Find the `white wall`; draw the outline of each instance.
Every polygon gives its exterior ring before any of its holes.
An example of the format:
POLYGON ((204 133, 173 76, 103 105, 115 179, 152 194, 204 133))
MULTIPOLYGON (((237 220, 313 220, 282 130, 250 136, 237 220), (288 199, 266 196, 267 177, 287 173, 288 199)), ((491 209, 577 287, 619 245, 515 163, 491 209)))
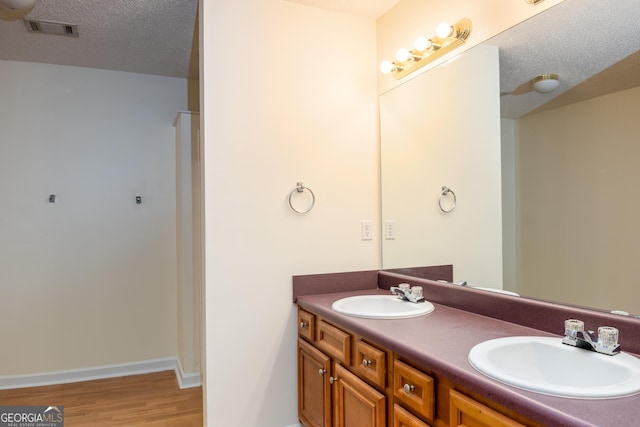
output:
POLYGON ((518 291, 528 296, 611 310, 624 310, 634 314, 640 313, 640 287, 636 286, 640 273, 638 258, 640 243, 637 234, 640 200, 637 188, 640 177, 638 166, 640 124, 637 113, 640 109, 640 88, 635 88, 523 117, 519 120, 516 161, 518 206, 517 214, 519 258, 518 291))
POLYGON ((503 242, 502 246, 503 258, 503 288, 517 293, 518 250, 517 239, 518 239, 516 218, 517 200, 516 196, 517 178, 515 160, 517 158, 518 152, 515 141, 515 135, 517 127, 517 120, 507 119, 501 119, 501 163, 502 185, 502 224, 503 242))
POLYGON ((202 192, 201 187, 202 175, 199 133, 200 121, 200 113, 180 112, 176 117, 174 124, 176 132, 176 185, 177 207, 176 211, 177 245, 177 315, 178 357, 181 369, 186 373, 201 374, 201 319, 203 262, 202 215, 202 192))
POLYGON ((171 125, 177 111, 187 107, 187 80, 82 68, 0 61, 0 237, 0 362, 0 376, 82 368, 176 356, 175 130, 171 125), (58 200, 54 205, 47 202, 49 194, 57 194, 58 200), (134 204, 135 195, 142 195, 143 205, 134 204))
MULTIPOLYGON (((454 281, 467 281, 471 285, 502 288, 502 231, 499 71, 498 48, 491 46, 478 47, 380 96, 382 199, 382 221, 396 221, 396 238, 383 240, 383 268, 391 268, 453 264, 454 281), (444 185, 456 194, 456 206, 450 213, 441 213, 437 202, 444 185)), ((442 202, 444 208, 449 210, 452 196, 448 195, 442 202)))
POLYGON ((375 21, 278 0, 240 0, 232 2, 201 2, 203 100, 206 210, 206 418, 209 426, 280 427, 297 423, 296 371, 296 309, 292 302, 292 275, 379 268, 379 235, 370 241, 361 241, 360 222, 364 219, 378 223, 378 167, 376 94, 375 21), (306 215, 294 214, 287 205, 287 197, 299 180, 316 192, 316 207, 306 215))

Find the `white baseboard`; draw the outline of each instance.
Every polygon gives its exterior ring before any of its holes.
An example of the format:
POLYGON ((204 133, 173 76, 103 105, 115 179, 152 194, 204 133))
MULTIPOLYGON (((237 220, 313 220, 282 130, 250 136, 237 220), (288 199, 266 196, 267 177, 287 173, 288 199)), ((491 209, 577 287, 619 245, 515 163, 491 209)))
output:
POLYGON ((184 373, 182 366, 179 359, 176 359, 176 368, 175 370, 176 376, 180 389, 190 388, 193 387, 197 387, 201 385, 201 375, 198 373, 184 373))
POLYGON ((48 372, 34 374, 7 376, 0 376, 0 390, 60 384, 94 380, 158 372, 169 370, 174 370, 180 388, 195 387, 201 384, 200 374, 184 374, 176 358, 165 358, 137 362, 71 370, 48 372))
POLYGON ((288 427, 304 427, 300 424, 293 424, 295 425, 287 426, 288 427))

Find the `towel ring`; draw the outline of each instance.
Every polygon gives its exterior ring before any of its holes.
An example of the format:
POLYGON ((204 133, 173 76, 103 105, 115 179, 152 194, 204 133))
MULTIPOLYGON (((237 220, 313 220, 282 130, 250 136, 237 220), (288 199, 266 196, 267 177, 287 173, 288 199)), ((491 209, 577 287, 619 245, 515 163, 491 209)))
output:
POLYGON ((304 214, 310 211, 314 207, 315 203, 315 196, 312 190, 304 186, 302 182, 297 182, 296 187, 290 193, 288 198, 288 202, 290 207, 294 212, 304 214), (296 209, 293 205, 292 199, 295 193, 302 193, 306 190, 311 194, 311 203, 307 210, 300 210, 296 209))
POLYGON ((438 200, 438 206, 441 212, 445 213, 449 213, 453 211, 456 206, 456 196, 454 192, 449 188, 447 186, 443 186, 440 194, 438 200), (451 194, 453 199, 453 203, 451 205, 448 209, 443 208, 443 203, 442 205, 443 198, 444 198, 449 194, 451 194))

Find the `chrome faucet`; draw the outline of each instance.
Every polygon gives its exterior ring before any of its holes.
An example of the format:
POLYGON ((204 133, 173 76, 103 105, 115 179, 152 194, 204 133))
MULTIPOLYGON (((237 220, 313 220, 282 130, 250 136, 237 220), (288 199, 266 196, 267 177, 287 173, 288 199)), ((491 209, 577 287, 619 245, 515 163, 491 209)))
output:
POLYGON ((444 280, 436 280, 439 282, 444 283, 461 286, 461 287, 465 287, 469 285, 468 284, 467 281, 465 281, 451 282, 444 280))
POLYGON ((424 298, 422 292, 422 287, 418 286, 411 288, 409 284, 405 283, 401 283, 396 287, 390 287, 390 292, 394 295, 398 296, 400 299, 415 303, 421 302, 424 298))
POLYGON ((605 326, 598 328, 598 336, 594 341, 594 331, 584 331, 584 322, 574 319, 569 319, 565 321, 565 335, 562 340, 562 343, 576 347, 612 356, 620 353, 620 345, 617 341, 618 339, 618 329, 611 327, 605 326))

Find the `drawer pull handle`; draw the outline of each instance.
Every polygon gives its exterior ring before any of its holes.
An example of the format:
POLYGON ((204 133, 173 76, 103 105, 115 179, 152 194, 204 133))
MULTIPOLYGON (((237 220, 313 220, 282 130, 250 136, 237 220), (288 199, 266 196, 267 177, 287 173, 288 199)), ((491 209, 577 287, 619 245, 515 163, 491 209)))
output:
POLYGON ((326 369, 321 368, 320 370, 319 368, 319 375, 321 375, 321 376, 325 374, 326 373, 326 369))
POLYGON ((329 379, 330 384, 332 384, 332 385, 336 382, 338 381, 338 377, 334 377, 332 375, 329 379))
POLYGON ((362 365, 365 369, 373 364, 372 360, 363 359, 362 361, 362 365))
POLYGON ((304 329, 309 327, 309 323, 305 321, 301 321, 300 324, 300 328, 304 329))
POLYGON ((404 384, 404 389, 405 393, 409 394, 415 390, 415 387, 412 385, 408 384, 404 384))

